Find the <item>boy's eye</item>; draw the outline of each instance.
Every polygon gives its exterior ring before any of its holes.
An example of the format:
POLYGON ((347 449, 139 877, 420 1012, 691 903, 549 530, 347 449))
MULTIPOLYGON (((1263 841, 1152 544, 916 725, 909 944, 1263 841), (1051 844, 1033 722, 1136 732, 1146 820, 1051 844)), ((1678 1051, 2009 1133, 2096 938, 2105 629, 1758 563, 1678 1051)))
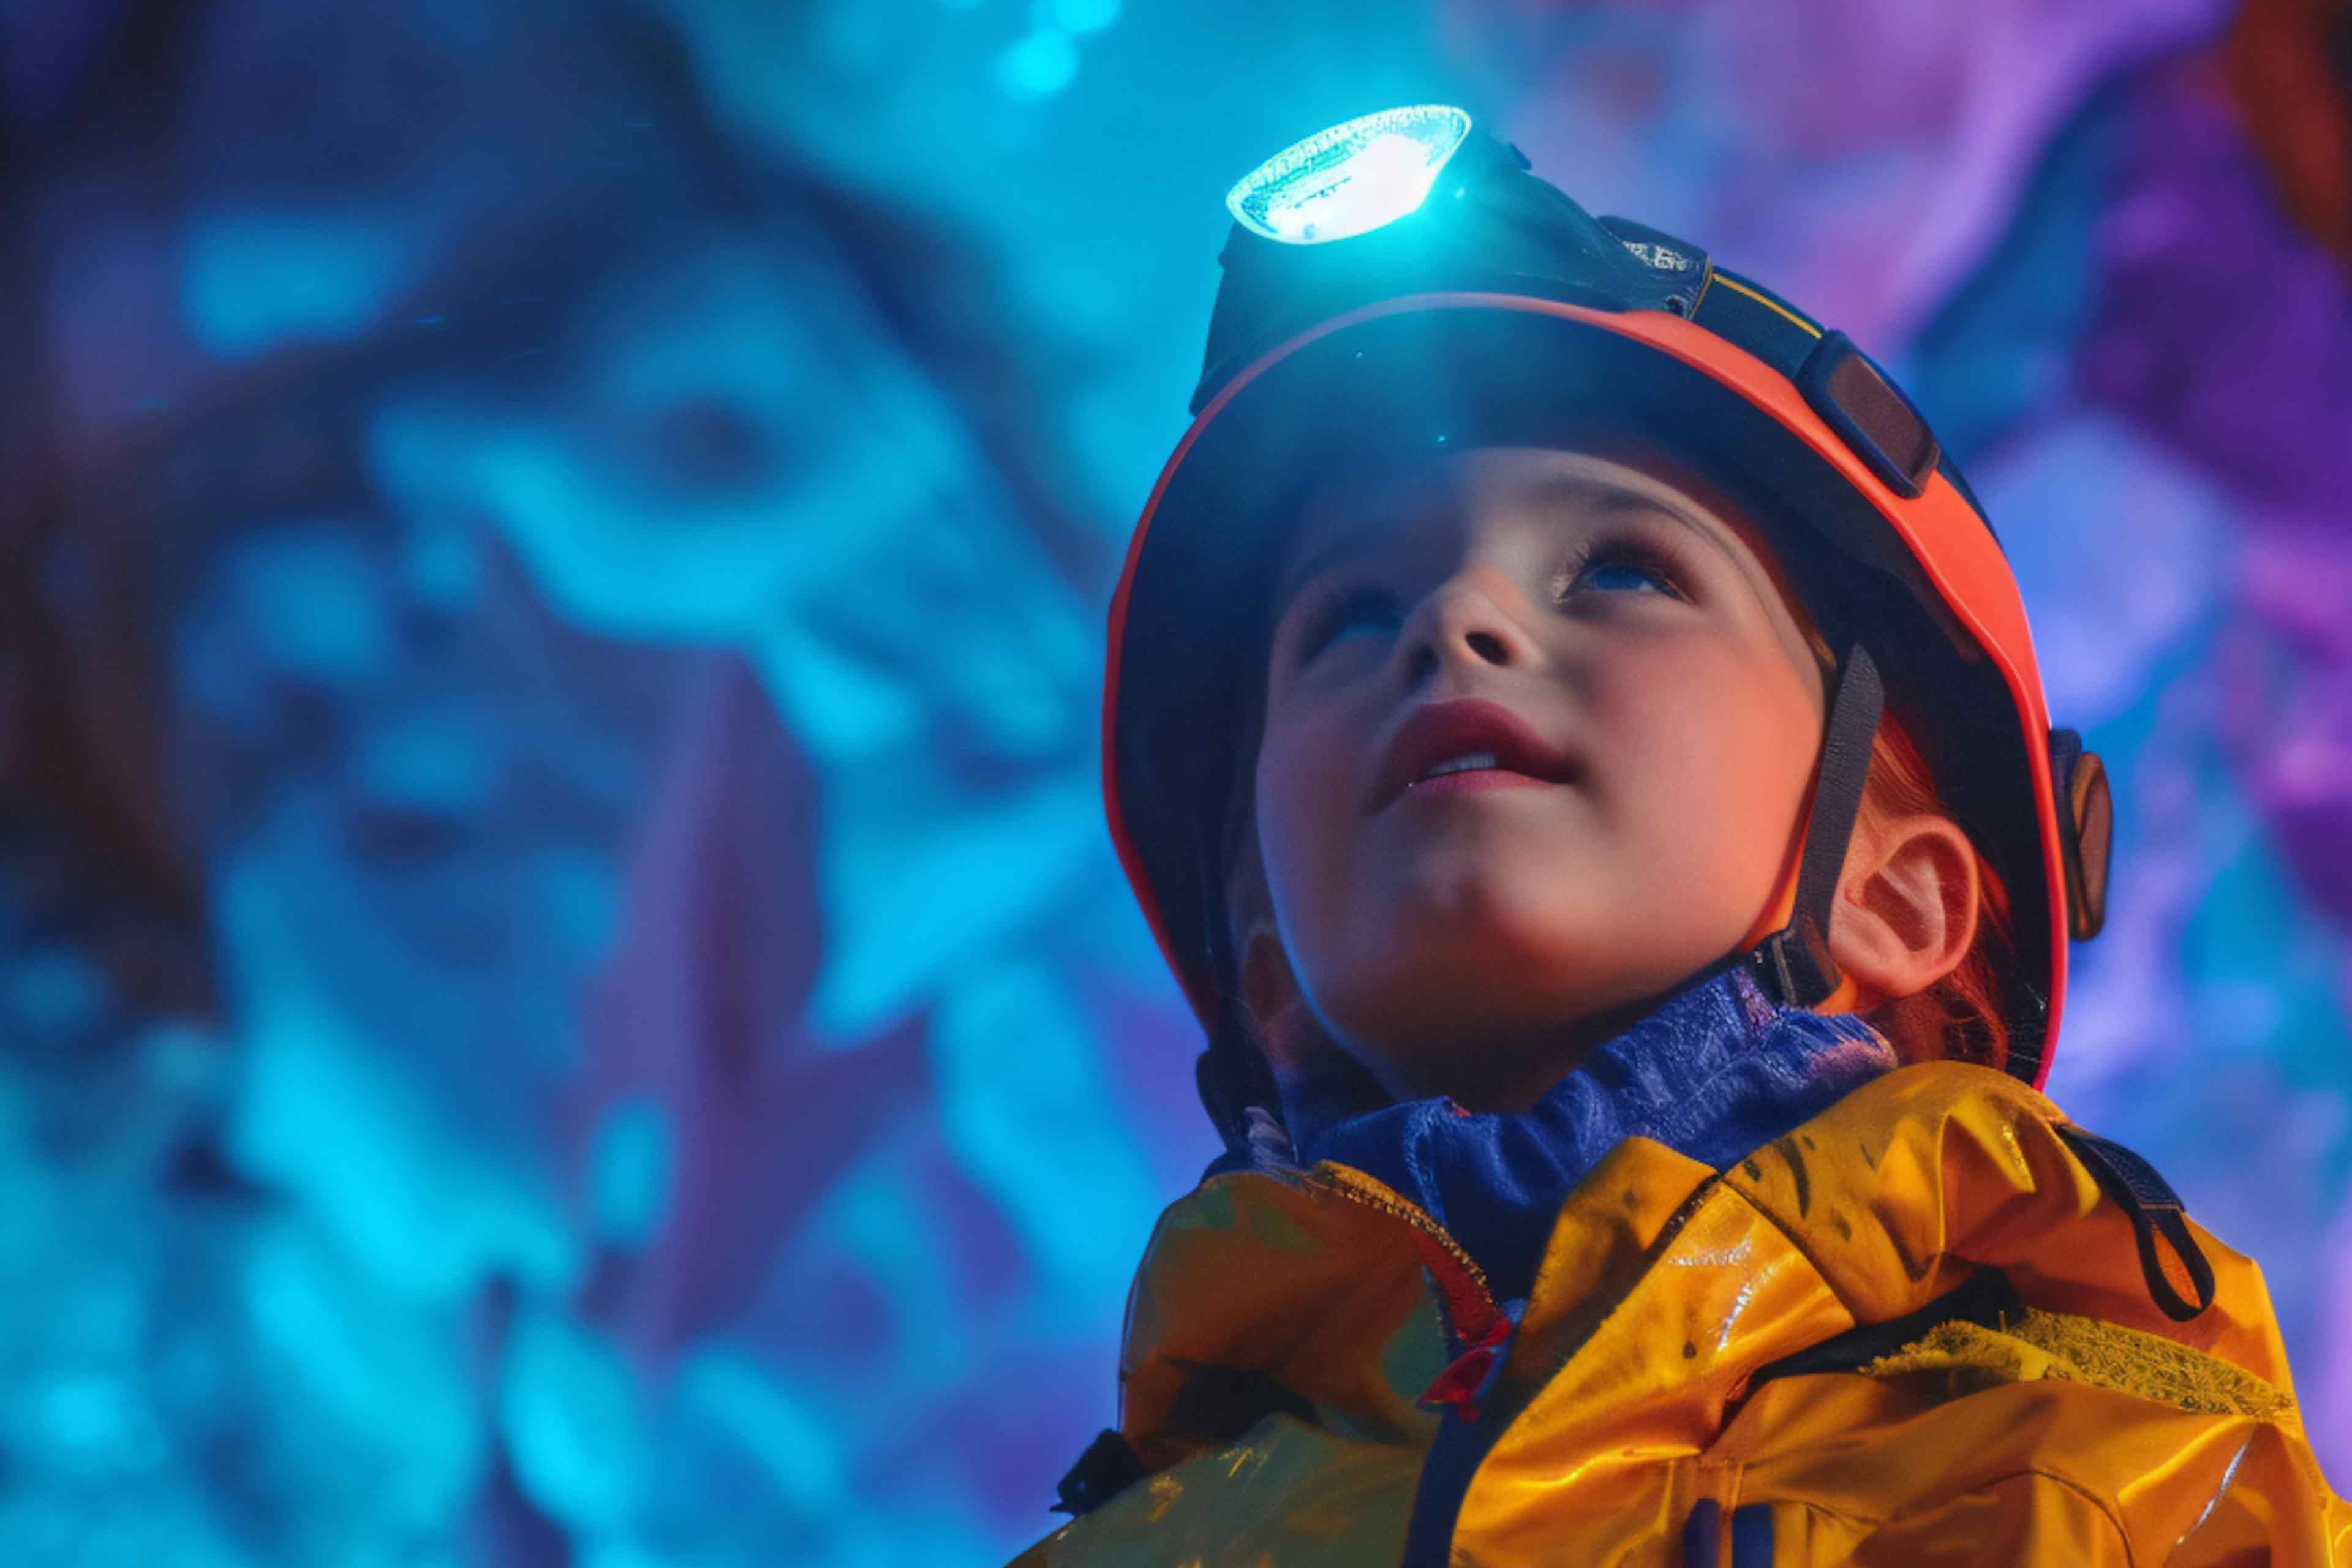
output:
POLYGON ((1561 575, 1557 597, 1564 598, 1576 593, 1655 593, 1675 597, 1684 596, 1669 563, 1653 557, 1648 552, 1619 546, 1605 546, 1561 575))
POLYGON ((1360 588, 1351 591, 1336 591, 1308 613, 1300 639, 1299 659, 1303 663, 1313 658, 1331 644, 1345 637, 1391 629, 1399 619, 1393 598, 1384 589, 1360 588))

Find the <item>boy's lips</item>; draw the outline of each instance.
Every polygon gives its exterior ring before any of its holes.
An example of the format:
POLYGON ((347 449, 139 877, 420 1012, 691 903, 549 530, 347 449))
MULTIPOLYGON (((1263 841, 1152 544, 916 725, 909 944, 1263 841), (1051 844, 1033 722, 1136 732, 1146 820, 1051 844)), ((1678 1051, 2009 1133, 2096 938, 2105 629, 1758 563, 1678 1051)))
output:
POLYGON ((1573 772, 1572 759, 1561 749, 1548 742, 1515 713, 1497 702, 1477 699, 1456 699, 1423 705, 1409 716, 1386 746, 1370 810, 1381 810, 1439 763, 1477 752, 1492 752, 1496 768, 1549 783, 1563 783, 1573 772))

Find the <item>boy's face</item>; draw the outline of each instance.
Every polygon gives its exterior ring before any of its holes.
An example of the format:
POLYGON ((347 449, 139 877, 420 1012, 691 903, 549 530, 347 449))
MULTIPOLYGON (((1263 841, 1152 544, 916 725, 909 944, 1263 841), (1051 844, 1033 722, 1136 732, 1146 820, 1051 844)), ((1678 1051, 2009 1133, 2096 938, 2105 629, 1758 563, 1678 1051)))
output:
MULTIPOLYGON (((1327 1032, 1395 1096, 1498 1100, 1585 1024, 1671 988, 1755 931, 1791 861, 1824 718, 1822 676, 1753 531, 1650 474, 1580 452, 1497 447, 1331 475, 1312 492, 1280 567, 1255 789, 1257 826, 1275 923, 1296 980, 1327 1032), (1417 751, 1399 731, 1427 706, 1467 699, 1497 704, 1530 732, 1541 777, 1489 768, 1400 785, 1396 764, 1417 751)), ((1486 748, 1447 740, 1447 755, 1486 748)))

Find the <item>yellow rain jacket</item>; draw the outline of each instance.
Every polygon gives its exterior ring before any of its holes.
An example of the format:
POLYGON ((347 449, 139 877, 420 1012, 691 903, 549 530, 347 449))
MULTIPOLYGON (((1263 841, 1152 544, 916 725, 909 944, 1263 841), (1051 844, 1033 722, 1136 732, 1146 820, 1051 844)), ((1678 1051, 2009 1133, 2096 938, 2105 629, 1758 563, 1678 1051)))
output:
POLYGON ((1935 1062, 1891 1071, 1721 1174, 1646 1138, 1621 1142, 1563 1202, 1520 1323, 1499 1314, 1474 1262, 1423 1211, 1349 1166, 1213 1176, 1164 1214, 1133 1286, 1121 1365, 1121 1428, 1091 1450, 1077 1517, 1018 1559, 1015 1568, 1363 1565, 1943 1563, 2352 1564, 2352 1511, 2334 1496, 2306 1446, 2265 1287, 2255 1264, 2165 1214, 2158 1227, 2046 1098, 1990 1068, 1935 1062), (2203 1293, 2183 1258, 2210 1260, 2212 1304, 2185 1323, 2158 1310, 2142 1260, 2186 1295, 2203 1293), (1997 1300, 2000 1310, 1956 1316, 1948 1303, 1997 1300))

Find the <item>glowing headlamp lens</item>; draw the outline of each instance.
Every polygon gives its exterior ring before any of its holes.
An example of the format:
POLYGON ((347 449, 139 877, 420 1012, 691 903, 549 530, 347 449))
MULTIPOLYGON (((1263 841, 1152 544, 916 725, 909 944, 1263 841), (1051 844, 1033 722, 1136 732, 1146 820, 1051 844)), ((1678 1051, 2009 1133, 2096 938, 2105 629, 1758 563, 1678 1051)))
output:
POLYGON ((1467 111, 1447 105, 1414 105, 1368 114, 1328 129, 1279 153, 1246 175, 1227 194, 1226 205, 1237 222, 1261 237, 1290 244, 1315 244, 1359 236, 1408 215, 1421 207, 1442 169, 1464 142, 1472 124, 1467 111))

